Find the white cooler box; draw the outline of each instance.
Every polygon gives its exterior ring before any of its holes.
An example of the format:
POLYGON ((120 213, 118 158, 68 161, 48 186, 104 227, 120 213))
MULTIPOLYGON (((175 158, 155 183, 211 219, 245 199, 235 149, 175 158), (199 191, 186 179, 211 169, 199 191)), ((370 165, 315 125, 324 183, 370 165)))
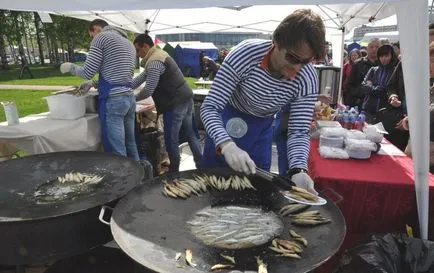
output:
POLYGON ((50 113, 50 118, 55 119, 70 120, 74 120, 80 118, 84 116, 86 111, 86 100, 85 96, 77 96, 69 94, 59 94, 56 95, 45 97, 47 101, 50 113))

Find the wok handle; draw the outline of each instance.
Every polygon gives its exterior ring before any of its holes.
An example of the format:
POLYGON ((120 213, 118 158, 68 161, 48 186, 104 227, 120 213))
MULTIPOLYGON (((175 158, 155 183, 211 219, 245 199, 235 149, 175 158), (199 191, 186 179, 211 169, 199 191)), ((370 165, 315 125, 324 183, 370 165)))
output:
POLYGON ((110 222, 109 222, 104 219, 105 213, 106 215, 106 210, 108 211, 109 209, 110 213, 110 217, 111 219, 111 214, 112 214, 114 209, 108 206, 105 206, 105 205, 101 207, 101 210, 99 214, 99 220, 103 223, 109 226, 110 226, 110 222))
POLYGON ((336 192, 334 189, 330 188, 327 188, 323 190, 322 189, 321 194, 326 196, 330 198, 336 205, 338 204, 344 199, 343 196, 336 192), (327 195, 326 192, 328 192, 328 191, 332 193, 332 196, 327 195), (335 198, 336 200, 332 200, 335 198), (334 198, 332 198, 333 196, 334 198))

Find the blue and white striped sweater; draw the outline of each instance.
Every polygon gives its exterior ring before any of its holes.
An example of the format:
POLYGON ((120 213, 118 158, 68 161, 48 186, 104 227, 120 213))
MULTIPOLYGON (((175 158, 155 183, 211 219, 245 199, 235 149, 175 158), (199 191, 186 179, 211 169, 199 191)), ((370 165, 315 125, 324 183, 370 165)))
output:
POLYGON ((272 41, 254 39, 242 42, 226 57, 201 108, 201 116, 208 134, 212 137, 216 145, 231 139, 224 128, 221 116, 221 112, 227 103, 239 111, 259 117, 271 117, 275 114, 284 106, 289 103, 291 108, 288 126, 288 140, 287 144, 289 168, 307 168, 307 163, 310 145, 309 133, 314 107, 318 94, 318 80, 316 71, 311 64, 303 66, 295 80, 285 80, 273 78, 269 72, 260 66, 264 57, 272 47, 272 41))
POLYGON ((108 82, 115 85, 124 85, 113 88, 109 93, 113 94, 131 91, 131 87, 124 87, 127 85, 131 85, 136 61, 136 53, 133 44, 128 40, 126 35, 123 31, 110 26, 106 26, 104 31, 96 35, 92 41, 88 56, 83 67, 79 67, 76 71, 76 75, 86 79, 91 79, 98 73, 108 82))

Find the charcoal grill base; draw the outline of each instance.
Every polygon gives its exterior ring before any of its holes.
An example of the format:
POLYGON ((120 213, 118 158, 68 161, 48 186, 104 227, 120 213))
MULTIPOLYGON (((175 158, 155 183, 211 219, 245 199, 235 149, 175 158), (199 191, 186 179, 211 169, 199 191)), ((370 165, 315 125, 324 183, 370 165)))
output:
POLYGON ((100 247, 85 254, 68 259, 64 259, 56 262, 43 273, 102 273, 100 272, 109 273, 156 273, 156 272, 145 268, 132 260, 120 249, 108 247, 100 247))

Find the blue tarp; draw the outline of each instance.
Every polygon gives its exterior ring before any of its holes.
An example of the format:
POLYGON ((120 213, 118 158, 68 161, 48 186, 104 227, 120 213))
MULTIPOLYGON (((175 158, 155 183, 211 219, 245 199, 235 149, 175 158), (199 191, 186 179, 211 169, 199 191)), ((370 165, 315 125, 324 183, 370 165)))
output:
POLYGON ((203 52, 203 56, 207 56, 215 60, 218 58, 218 49, 211 43, 193 43, 186 45, 177 45, 175 49, 175 60, 178 65, 185 76, 196 77, 200 77, 200 60, 201 52, 203 52))

